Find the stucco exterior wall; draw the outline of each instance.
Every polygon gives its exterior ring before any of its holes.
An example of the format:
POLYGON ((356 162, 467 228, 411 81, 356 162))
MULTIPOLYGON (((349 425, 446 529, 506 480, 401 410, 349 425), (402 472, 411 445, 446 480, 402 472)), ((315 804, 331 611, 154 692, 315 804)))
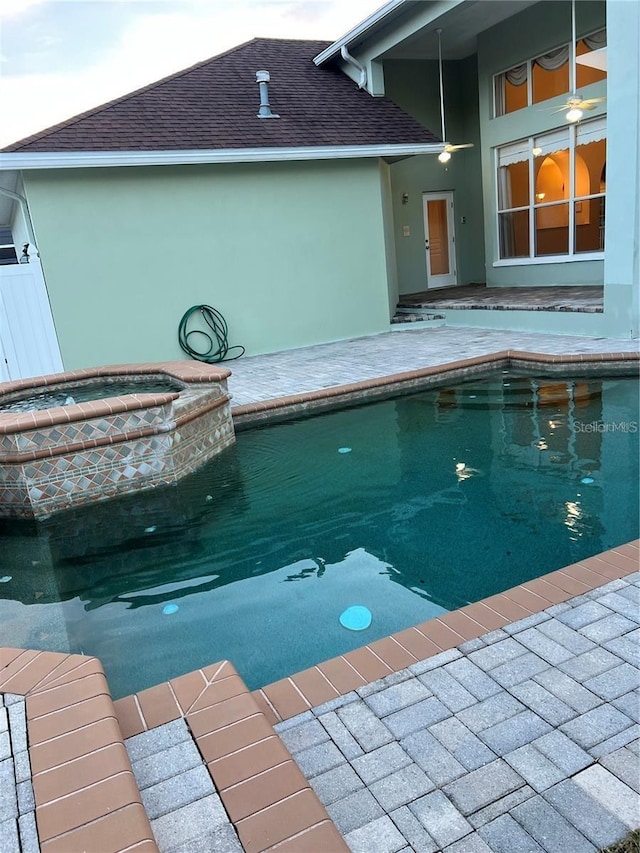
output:
MULTIPOLYGON (((423 192, 454 191, 456 251, 458 285, 485 281, 484 260, 482 197, 476 56, 456 62, 446 62, 444 67, 447 142, 456 143, 471 142, 476 147, 455 153, 447 164, 440 163, 435 155, 425 155, 409 158, 391 166, 392 190, 399 288, 400 294, 416 292, 426 288, 427 282, 423 203, 423 192), (409 226, 409 237, 403 235, 403 226, 409 226), (408 200, 403 203, 404 193, 408 200)), ((435 133, 440 134, 439 78, 437 61, 386 60, 384 64, 386 94, 435 133)))
POLYGON ((25 173, 25 185, 66 370, 129 361, 171 360, 184 357, 177 340, 178 321, 193 304, 209 304, 220 310, 228 322, 230 344, 244 344, 249 355, 375 333, 388 329, 389 313, 380 170, 376 160, 208 166, 36 171, 25 173))
POLYGON ((605 333, 627 337, 639 336, 640 330, 640 3, 623 0, 609 0, 607 7, 608 38, 616 49, 608 51, 608 138, 606 249, 604 276, 605 284, 605 333))

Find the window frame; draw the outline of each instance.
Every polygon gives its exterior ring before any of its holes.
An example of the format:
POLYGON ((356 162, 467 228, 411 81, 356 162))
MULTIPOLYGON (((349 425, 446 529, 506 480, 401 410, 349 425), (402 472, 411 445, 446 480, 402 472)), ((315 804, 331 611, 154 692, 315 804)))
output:
MULTIPOLYGON (((533 64, 539 56, 544 56, 544 53, 537 53, 536 55, 512 64, 492 75, 492 110, 491 119, 502 118, 548 101, 533 102, 533 64), (497 109, 496 86, 498 78, 518 66, 527 64, 527 106, 508 112, 498 114, 497 109)), ((608 31, 605 25, 576 37, 576 51, 577 43, 603 31, 608 31)), ((546 53, 566 47, 570 48, 571 42, 567 41, 547 48, 546 53)), ((561 93, 547 100, 553 100, 564 95, 570 95, 570 78, 569 87, 565 93, 561 93)), ((569 61, 571 61, 571 53, 569 49, 569 61)))
MULTIPOLYGON (((587 121, 558 128, 504 143, 493 148, 494 195, 495 205, 494 230, 494 254, 493 267, 516 266, 536 264, 567 263, 579 261, 603 260, 605 256, 605 248, 598 251, 576 252, 576 239, 575 204, 581 202, 589 202, 594 199, 605 199, 605 228, 606 226, 606 191, 576 196, 576 173, 575 160, 579 128, 591 124, 587 121), (534 153, 535 142, 566 128, 568 134, 569 170, 570 192, 568 197, 559 201, 536 203, 535 196, 534 153), (529 185, 529 204, 510 208, 500 208, 499 162, 500 150, 526 141, 528 150, 527 158, 529 185), (536 210, 543 208, 557 206, 561 204, 568 204, 568 250, 567 254, 551 255, 536 255, 536 210), (527 210, 529 217, 529 256, 521 256, 510 258, 500 258, 501 247, 500 242, 500 217, 506 213, 515 213, 527 210)), ((605 141, 606 143, 606 115, 593 118, 594 122, 605 121, 605 141)))

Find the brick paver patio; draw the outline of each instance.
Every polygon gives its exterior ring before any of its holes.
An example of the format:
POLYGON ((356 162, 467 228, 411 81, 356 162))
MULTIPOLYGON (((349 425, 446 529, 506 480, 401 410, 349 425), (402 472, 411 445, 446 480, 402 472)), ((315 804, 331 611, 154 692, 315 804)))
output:
POLYGON ((640 575, 633 574, 442 653, 274 726, 354 853, 437 853, 590 853, 619 840, 640 824, 640 775, 638 757, 640 738, 640 575))

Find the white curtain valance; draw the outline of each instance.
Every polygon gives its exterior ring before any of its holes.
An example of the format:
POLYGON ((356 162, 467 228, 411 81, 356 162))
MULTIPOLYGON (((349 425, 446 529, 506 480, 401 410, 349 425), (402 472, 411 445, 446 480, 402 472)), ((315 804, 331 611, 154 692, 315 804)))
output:
POLYGON ((534 148, 541 150, 535 155, 538 157, 544 157, 556 152, 569 148, 569 128, 563 128, 536 138, 534 139, 534 148))
POLYGON ((576 130, 576 145, 580 146, 605 139, 606 141, 606 117, 602 117, 597 119, 579 124, 576 130))
POLYGON ((525 139, 499 148, 497 153, 498 167, 504 167, 518 162, 527 161, 529 157, 529 141, 525 139))
POLYGON ((569 45, 565 45, 548 53, 535 58, 533 61, 545 70, 556 70, 569 61, 569 45))
POLYGON ((520 65, 506 71, 504 75, 506 79, 511 85, 519 86, 527 83, 527 73, 528 67, 526 62, 520 65))
POLYGON ((582 39, 586 46, 591 50, 597 50, 607 46, 607 34, 606 29, 604 29, 582 39))

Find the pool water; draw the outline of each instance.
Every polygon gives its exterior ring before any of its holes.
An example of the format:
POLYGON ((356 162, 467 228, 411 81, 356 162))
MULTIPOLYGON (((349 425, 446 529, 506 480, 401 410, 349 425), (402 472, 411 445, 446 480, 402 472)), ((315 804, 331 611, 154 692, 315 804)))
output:
POLYGON ((159 393, 178 392, 183 390, 183 386, 167 377, 160 377, 156 380, 146 379, 139 381, 116 379, 109 381, 102 377, 100 382, 89 382, 83 385, 75 385, 68 383, 62 388, 35 393, 31 391, 10 402, 0 405, 0 413, 21 413, 42 410, 58 406, 62 406, 91 401, 122 395, 148 393, 159 393))
POLYGON ((39 524, 6 522, 0 526, 0 644, 98 655, 103 663, 115 698, 222 659, 230 659, 252 689, 361 645, 638 537, 638 382, 629 378, 557 380, 504 374, 280 425, 239 432, 236 444, 178 485, 63 513, 39 524), (371 625, 359 631, 343 627, 339 616, 356 604, 371 611, 371 625))

